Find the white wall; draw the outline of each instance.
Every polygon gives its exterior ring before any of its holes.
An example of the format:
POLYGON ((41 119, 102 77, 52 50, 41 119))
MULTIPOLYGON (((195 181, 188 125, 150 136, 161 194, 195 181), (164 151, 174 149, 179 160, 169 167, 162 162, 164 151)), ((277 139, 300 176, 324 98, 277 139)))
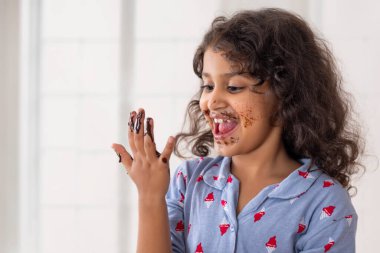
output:
POLYGON ((19 164, 18 149, 19 132, 18 121, 19 123, 18 115, 19 105, 18 89, 19 43, 19 1, 13 0, 0 0, 0 252, 17 252, 19 235, 18 224, 18 219, 19 205, 18 201, 19 193, 18 169, 19 164))

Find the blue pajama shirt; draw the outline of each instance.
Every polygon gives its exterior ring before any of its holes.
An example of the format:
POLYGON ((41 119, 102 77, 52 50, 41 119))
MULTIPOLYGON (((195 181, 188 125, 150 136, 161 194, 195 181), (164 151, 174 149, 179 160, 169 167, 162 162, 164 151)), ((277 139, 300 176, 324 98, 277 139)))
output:
POLYGON ((281 182, 264 188, 236 215, 236 210, 239 194, 239 181, 230 171, 231 158, 219 156, 214 158, 208 157, 194 159, 182 162, 173 175, 166 196, 173 252, 205 253, 234 252, 242 253, 246 252, 261 253, 317 253, 321 252, 338 253, 355 253, 355 237, 358 217, 353 206, 349 195, 339 182, 327 175, 314 165, 311 169, 307 170, 312 159, 306 158, 298 160, 302 165, 281 182))

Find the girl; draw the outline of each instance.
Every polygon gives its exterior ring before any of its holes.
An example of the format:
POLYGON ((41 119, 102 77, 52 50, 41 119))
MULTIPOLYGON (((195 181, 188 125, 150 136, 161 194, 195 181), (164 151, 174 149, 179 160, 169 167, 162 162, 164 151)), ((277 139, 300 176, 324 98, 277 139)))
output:
POLYGON ((341 78, 326 43, 315 35, 302 18, 283 10, 270 8, 253 11, 240 11, 231 18, 217 17, 204 37, 194 56, 193 67, 201 82, 200 90, 189 104, 187 111, 190 122, 190 131, 180 133, 174 138, 170 137, 162 154, 156 153, 153 134, 153 120, 148 118, 146 122, 147 129, 144 135, 144 109, 131 113, 128 138, 132 156, 119 144, 113 145, 128 173, 137 186, 139 195, 139 219, 138 252, 249 252, 278 253, 355 252, 355 235, 358 218, 347 191, 352 188, 349 177, 358 171, 358 159, 362 151, 362 141, 357 126, 350 124, 350 104, 347 93, 342 89, 341 78), (200 158, 186 160, 178 167, 170 181, 168 162, 172 152, 183 158, 178 144, 186 141, 193 154, 200 158), (216 158, 208 157, 213 147, 217 153, 216 158))

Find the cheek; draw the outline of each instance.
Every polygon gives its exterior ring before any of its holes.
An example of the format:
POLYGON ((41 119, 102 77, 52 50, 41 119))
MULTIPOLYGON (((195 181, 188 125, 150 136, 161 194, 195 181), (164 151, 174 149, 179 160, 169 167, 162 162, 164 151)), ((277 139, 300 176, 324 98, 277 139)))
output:
POLYGON ((208 109, 207 106, 207 102, 206 100, 202 95, 199 100, 199 105, 201 110, 204 111, 208 109))
POLYGON ((266 117, 265 116, 266 113, 263 110, 263 105, 259 103, 252 103, 248 104, 243 104, 237 105, 237 112, 242 121, 242 126, 245 128, 250 127, 257 121, 261 120, 266 117))
POLYGON ((207 100, 205 100, 205 99, 201 97, 199 101, 199 106, 201 111, 204 116, 205 119, 208 125, 209 123, 210 127, 212 125, 210 121, 209 116, 210 110, 209 112, 207 100))

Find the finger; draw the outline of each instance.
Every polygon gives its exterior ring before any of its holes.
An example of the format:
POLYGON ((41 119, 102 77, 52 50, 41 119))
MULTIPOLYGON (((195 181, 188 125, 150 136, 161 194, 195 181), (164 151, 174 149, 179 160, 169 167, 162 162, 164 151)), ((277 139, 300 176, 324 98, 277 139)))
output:
POLYGON ((146 125, 146 133, 151 139, 154 144, 153 126, 153 119, 149 117, 146 120, 145 127, 146 125))
POLYGON ((120 158, 119 162, 120 162, 124 165, 127 170, 127 172, 131 168, 133 160, 131 156, 126 150, 123 145, 115 143, 111 145, 113 146, 112 147, 116 153, 119 157, 120 158))
POLYGON ((169 163, 169 160, 174 148, 175 140, 175 138, 171 136, 170 136, 162 153, 160 157, 160 160, 164 163, 169 163))
MULTIPOLYGON (((148 129, 147 131, 144 135, 144 147, 147 159, 151 161, 152 161, 155 159, 157 159, 156 150, 156 146, 154 142, 152 140, 151 136, 148 131, 149 131, 148 129)), ((146 122, 146 125, 150 123, 148 119, 146 122)))
POLYGON ((137 112, 134 128, 134 143, 136 147, 137 152, 140 153, 145 156, 144 143, 144 127, 145 111, 141 108, 139 108, 138 113, 137 112))
POLYGON ((134 111, 133 110, 130 114, 130 116, 128 124, 129 128, 128 133, 128 139, 129 145, 133 154, 135 154, 137 151, 135 144, 134 137, 134 130, 136 118, 136 112, 134 111))
MULTIPOLYGON (((155 148, 156 148, 156 147, 154 139, 154 122, 152 118, 148 117, 146 121, 146 134, 149 135, 152 141, 155 148)), ((155 156, 158 157, 161 155, 157 150, 154 150, 155 156)))

